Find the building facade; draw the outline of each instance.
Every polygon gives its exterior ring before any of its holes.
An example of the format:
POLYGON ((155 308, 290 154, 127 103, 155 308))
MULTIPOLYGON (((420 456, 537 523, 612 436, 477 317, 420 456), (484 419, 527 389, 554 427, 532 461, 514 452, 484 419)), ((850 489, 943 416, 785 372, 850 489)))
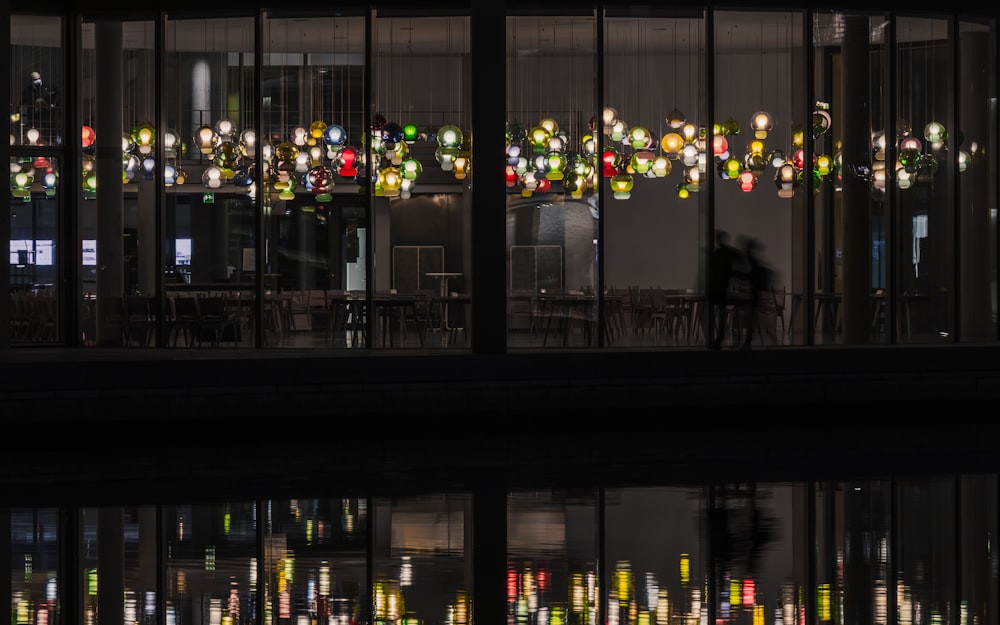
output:
POLYGON ((14 625, 760 625, 998 625, 996 436, 983 421, 997 398, 997 16, 959 4, 924 13, 903 6, 843 8, 475 3, 465 6, 136 6, 126 12, 55 5, 4 11, 10 102, 10 212, 0 223, 10 242, 0 316, 0 392, 6 443, 0 462, 3 604, 14 625))
POLYGON ((521 349, 572 350, 996 343, 996 44, 992 15, 913 15, 894 10, 672 8, 604 5, 582 9, 404 10, 394 6, 317 12, 257 7, 219 17, 184 9, 134 15, 12 13, 10 33, 11 185, 8 346, 334 348, 344 352, 423 349, 495 353, 521 349))

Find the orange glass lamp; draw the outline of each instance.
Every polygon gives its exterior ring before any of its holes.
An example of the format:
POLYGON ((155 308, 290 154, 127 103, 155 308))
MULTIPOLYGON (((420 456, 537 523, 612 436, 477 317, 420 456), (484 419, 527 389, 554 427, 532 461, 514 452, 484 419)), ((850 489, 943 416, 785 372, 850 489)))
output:
POLYGON ((469 172, 471 162, 469 157, 459 152, 459 155, 454 159, 453 169, 454 177, 458 180, 462 180, 466 178, 469 172))
POLYGON ((680 152, 683 147, 685 142, 683 136, 676 132, 670 132, 663 135, 660 142, 661 146, 665 155, 674 161, 680 157, 680 152))

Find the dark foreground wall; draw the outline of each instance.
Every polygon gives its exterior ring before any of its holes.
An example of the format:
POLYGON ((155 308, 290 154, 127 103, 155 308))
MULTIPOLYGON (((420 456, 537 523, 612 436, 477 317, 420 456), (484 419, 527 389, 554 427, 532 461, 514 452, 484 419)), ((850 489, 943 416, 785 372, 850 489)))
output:
POLYGON ((130 500, 235 496, 295 496, 468 488, 485 480, 506 485, 582 487, 650 483, 702 483, 707 480, 836 479, 932 472, 983 472, 1000 470, 1000 427, 993 424, 1000 399, 1000 347, 938 346, 725 351, 474 354, 248 350, 97 350, 17 349, 0 352, 0 403, 5 452, 0 455, 0 491, 13 501, 130 500))

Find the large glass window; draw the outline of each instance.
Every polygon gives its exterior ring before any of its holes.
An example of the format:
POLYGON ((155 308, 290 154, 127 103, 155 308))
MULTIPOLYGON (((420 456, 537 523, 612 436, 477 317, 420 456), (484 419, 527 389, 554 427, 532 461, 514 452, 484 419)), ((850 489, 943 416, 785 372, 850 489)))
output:
POLYGON ((468 327, 471 301, 471 187, 473 175, 471 152, 470 76, 473 69, 469 55, 469 17, 395 16, 392 12, 379 11, 376 15, 374 34, 372 125, 369 175, 373 184, 372 215, 376 335, 375 347, 470 347, 468 327))
MULTIPOLYGON (((253 17, 233 17, 214 19, 168 19, 165 25, 163 110, 166 126, 161 134, 165 197, 161 236, 165 299, 163 306, 167 321, 163 338, 170 347, 255 345, 256 268, 258 212, 257 192, 261 185, 255 162, 260 143, 255 126, 256 109, 253 98, 255 42, 253 17), (176 241, 190 239, 189 264, 178 265, 176 241)), ((269 339, 280 333, 285 317, 275 314, 265 317, 264 338, 269 339)))
POLYGON ((10 22, 9 92, 10 96, 9 248, 9 273, 10 297, 5 305, 10 306, 10 340, 11 344, 62 343, 68 341, 62 330, 63 266, 65 262, 64 229, 60 227, 63 210, 59 182, 64 175, 63 138, 65 132, 64 79, 61 17, 12 15, 10 22))
POLYGON ((265 279, 265 345, 282 347, 336 346, 357 347, 363 346, 367 263, 360 244, 367 234, 367 201, 363 194, 365 150, 365 42, 367 37, 363 15, 333 17, 289 18, 266 16, 265 25, 263 80, 264 124, 261 146, 266 175, 263 180, 265 279))
POLYGON ((595 17, 591 12, 573 16, 508 16, 506 60, 507 135, 506 164, 508 347, 590 347, 598 345, 595 290, 599 287, 597 279, 599 201, 601 178, 597 160, 601 139, 594 127, 597 103, 595 79, 595 17))
POLYGON ((712 103, 712 126, 706 130, 712 152, 704 171, 712 186, 714 219, 713 254, 708 281, 712 306, 713 347, 745 347, 801 342, 803 324, 797 310, 792 310, 783 326, 785 302, 799 309, 802 264, 803 210, 806 194, 823 184, 832 185, 833 147, 824 146, 822 175, 813 182, 813 168, 804 165, 803 149, 803 36, 802 15, 796 12, 715 12, 714 53, 715 98, 712 103))
POLYGON ((991 172, 996 172, 996 159, 993 153, 996 143, 995 134, 988 131, 996 123, 994 103, 997 99, 996 50, 995 32, 985 23, 962 21, 959 25, 959 36, 957 46, 959 77, 957 81, 959 105, 956 114, 957 132, 950 133, 950 145, 946 162, 954 162, 957 167, 959 238, 959 326, 962 340, 969 341, 997 340, 997 214, 997 186, 991 172))
POLYGON ((958 158, 948 158, 950 133, 948 120, 954 119, 954 81, 952 42, 948 19, 902 17, 897 20, 894 59, 898 81, 894 106, 896 122, 894 131, 895 160, 886 163, 892 170, 890 193, 897 218, 894 225, 897 274, 893 290, 897 300, 895 313, 899 343, 930 343, 954 340, 955 260, 955 179, 958 158))
POLYGON ((704 43, 705 19, 700 13, 667 14, 627 12, 628 18, 609 12, 605 19, 604 83, 601 126, 594 136, 599 143, 602 214, 605 337, 612 346, 687 346, 706 342, 702 320, 704 302, 699 259, 704 257, 703 240, 706 194, 700 193, 705 142, 704 43))
POLYGON ((801 319, 803 328, 810 322, 815 342, 856 344, 887 343, 890 339, 887 319, 887 285, 891 274, 888 253, 890 207, 885 191, 886 178, 884 136, 879 130, 884 126, 889 97, 884 87, 889 71, 887 23, 883 15, 817 13, 812 26, 815 49, 813 69, 815 98, 811 136, 815 160, 832 155, 835 169, 823 177, 813 197, 813 271, 808 274, 813 286, 812 319, 801 319))

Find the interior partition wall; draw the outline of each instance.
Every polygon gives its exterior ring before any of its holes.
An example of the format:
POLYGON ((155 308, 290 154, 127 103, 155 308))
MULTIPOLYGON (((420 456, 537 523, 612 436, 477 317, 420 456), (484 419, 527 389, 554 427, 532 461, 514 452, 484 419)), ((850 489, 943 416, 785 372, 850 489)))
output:
POLYGON ((484 15, 372 8, 329 14, 250 10, 224 17, 163 13, 123 18, 13 14, 10 29, 10 186, 8 345, 168 347, 305 347, 475 350, 475 335, 504 337, 504 349, 668 349, 712 346, 715 320, 720 347, 978 342, 996 340, 996 23, 971 17, 833 11, 684 9, 631 5, 549 13, 509 11, 504 22, 505 48, 472 51, 472 32, 484 15), (476 245, 489 235, 474 228, 499 188, 472 185, 477 172, 492 171, 486 163, 472 164, 473 128, 504 130, 504 185, 505 245, 488 256, 505 278, 478 285, 478 300, 500 307, 473 329, 473 259, 488 257, 476 245), (505 110, 470 106, 480 67, 504 67, 498 78, 505 110), (727 231, 734 259, 714 297, 715 251, 717 231, 727 231))

